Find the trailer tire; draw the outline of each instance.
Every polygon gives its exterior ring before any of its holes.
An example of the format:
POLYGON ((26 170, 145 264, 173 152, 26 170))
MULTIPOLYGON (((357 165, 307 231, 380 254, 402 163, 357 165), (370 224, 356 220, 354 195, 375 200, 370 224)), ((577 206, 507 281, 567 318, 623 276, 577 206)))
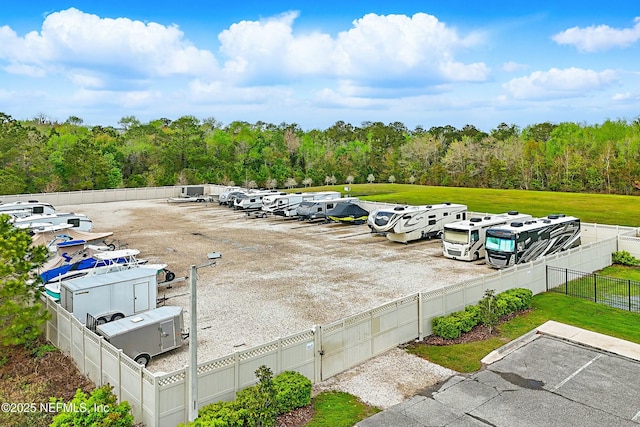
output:
POLYGON ((171 272, 173 271, 166 270, 165 275, 165 280, 166 282, 170 282, 174 280, 176 277, 175 273, 171 272))
POLYGON ((125 316, 121 313, 117 313, 113 315, 112 314, 111 321, 113 321, 118 320, 124 318, 125 316))
POLYGON ((135 362, 142 365, 146 367, 150 361, 151 358, 149 354, 144 353, 136 356, 134 359, 135 362))
POLYGON ((476 261, 480 259, 479 252, 476 251, 474 254, 474 261, 476 261))
POLYGON ((107 323, 107 319, 103 316, 96 318, 96 323, 97 325, 101 325, 107 323))

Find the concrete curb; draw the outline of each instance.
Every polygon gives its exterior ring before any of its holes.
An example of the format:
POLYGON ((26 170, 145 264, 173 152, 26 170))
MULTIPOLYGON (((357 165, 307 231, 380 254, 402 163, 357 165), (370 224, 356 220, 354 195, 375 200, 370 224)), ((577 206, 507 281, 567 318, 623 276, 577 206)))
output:
POLYGON ((481 364, 485 365, 493 363, 503 358, 507 355, 518 349, 531 342, 539 337, 539 332, 536 328, 516 339, 491 352, 481 360, 481 364))

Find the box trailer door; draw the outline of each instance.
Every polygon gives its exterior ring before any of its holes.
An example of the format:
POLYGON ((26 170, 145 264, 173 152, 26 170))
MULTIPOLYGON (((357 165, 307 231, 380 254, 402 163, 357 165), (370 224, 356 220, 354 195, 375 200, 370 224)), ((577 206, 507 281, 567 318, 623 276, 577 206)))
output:
POLYGON ((149 301, 149 282, 142 282, 134 284, 134 313, 138 313, 144 311, 149 310, 150 306, 149 301))
POLYGON ((176 341, 175 326, 174 319, 164 321, 160 323, 161 344, 161 351, 168 350, 176 347, 176 341))

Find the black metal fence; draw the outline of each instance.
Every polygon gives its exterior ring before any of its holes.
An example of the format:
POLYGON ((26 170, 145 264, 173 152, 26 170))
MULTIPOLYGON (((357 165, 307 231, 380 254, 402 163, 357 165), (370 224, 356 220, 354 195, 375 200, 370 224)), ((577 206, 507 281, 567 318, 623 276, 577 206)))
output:
POLYGON ((546 266, 546 283, 547 291, 562 293, 568 295, 585 299, 634 312, 640 312, 640 282, 606 276, 601 276, 594 273, 587 273, 563 268, 546 266))

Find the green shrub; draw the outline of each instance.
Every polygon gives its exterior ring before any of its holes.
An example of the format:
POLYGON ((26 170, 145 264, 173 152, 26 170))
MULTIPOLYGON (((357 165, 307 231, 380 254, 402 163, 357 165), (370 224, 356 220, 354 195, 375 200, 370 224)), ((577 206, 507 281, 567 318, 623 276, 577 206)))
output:
POLYGON ((617 251, 612 253, 612 263, 627 266, 635 266, 640 265, 640 260, 634 257, 627 251, 617 251))
POLYGON ((490 292, 490 307, 480 306, 489 302, 488 300, 481 304, 468 306, 463 310, 455 312, 445 316, 440 316, 433 319, 432 324, 433 334, 446 339, 454 339, 459 337, 463 333, 471 331, 474 327, 480 323, 492 322, 494 317, 500 318, 505 315, 530 308, 533 296, 532 290, 522 288, 515 288, 506 291, 494 296, 491 290, 486 290, 484 300, 487 298, 487 292, 490 292))
POLYGON ((273 378, 270 369, 265 366, 260 366, 256 372, 259 382, 255 385, 244 389, 237 393, 235 401, 229 402, 218 402, 207 405, 200 409, 197 420, 186 424, 179 424, 180 427, 269 427, 275 425, 277 415, 288 412, 296 408, 310 404, 312 384, 305 376, 293 371, 286 371, 273 378))
POLYGON ((127 401, 117 403, 117 398, 112 391, 112 386, 108 385, 93 389, 90 396, 78 389, 74 397, 69 403, 65 404, 60 400, 52 399, 52 404, 60 404, 61 411, 54 416, 51 427, 67 427, 71 426, 78 427, 108 426, 115 427, 132 427, 135 419, 131 413, 131 407, 127 401))
POLYGON ((293 371, 285 371, 275 377, 273 381, 276 392, 276 403, 278 414, 287 413, 297 408, 306 406, 311 403, 312 384, 310 380, 300 373, 293 371))

